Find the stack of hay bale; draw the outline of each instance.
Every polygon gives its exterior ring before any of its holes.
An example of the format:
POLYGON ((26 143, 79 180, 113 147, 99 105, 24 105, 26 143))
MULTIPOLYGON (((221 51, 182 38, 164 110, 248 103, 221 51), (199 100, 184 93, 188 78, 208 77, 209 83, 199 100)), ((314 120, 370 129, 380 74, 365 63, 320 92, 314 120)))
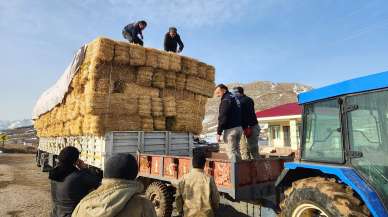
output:
POLYGON ((69 89, 62 102, 48 112, 41 115, 34 121, 39 137, 73 136, 88 135, 101 136, 110 131, 151 131, 155 130, 160 131, 190 132, 197 134, 201 133, 207 98, 212 97, 214 87, 215 71, 214 67, 190 58, 171 53, 127 43, 114 41, 106 38, 98 38, 88 44, 84 61, 72 80, 69 89))

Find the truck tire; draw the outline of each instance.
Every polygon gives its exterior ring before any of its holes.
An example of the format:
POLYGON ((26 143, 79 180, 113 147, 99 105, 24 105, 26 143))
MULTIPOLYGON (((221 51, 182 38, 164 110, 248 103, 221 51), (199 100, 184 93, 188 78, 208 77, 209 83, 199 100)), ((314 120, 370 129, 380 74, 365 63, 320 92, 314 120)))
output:
POLYGON ((173 207, 173 198, 172 194, 164 183, 158 181, 154 181, 156 182, 151 183, 148 187, 145 194, 148 199, 154 204, 156 213, 158 217, 170 217, 172 213, 173 207))
POLYGON ((292 186, 285 191, 284 199, 280 205, 281 210, 280 217, 301 217, 306 216, 339 217, 366 217, 371 216, 366 206, 355 196, 353 191, 350 187, 340 184, 334 179, 329 179, 321 177, 312 177, 296 181, 292 185, 292 186))

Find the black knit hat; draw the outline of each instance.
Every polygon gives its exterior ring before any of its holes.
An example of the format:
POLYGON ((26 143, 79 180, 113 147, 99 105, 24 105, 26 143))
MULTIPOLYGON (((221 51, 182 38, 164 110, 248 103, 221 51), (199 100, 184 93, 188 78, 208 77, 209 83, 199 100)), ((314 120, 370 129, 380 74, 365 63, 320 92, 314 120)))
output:
POLYGON ((206 161, 206 158, 204 153, 203 152, 195 151, 197 152, 193 152, 192 165, 193 168, 204 169, 206 161))
POLYGON ((133 180, 137 177, 138 171, 137 161, 135 157, 133 155, 129 154, 117 154, 109 158, 105 164, 104 174, 104 178, 113 178, 122 179, 133 180))
POLYGON ((79 151, 76 147, 70 146, 68 146, 61 150, 58 156, 58 159, 60 163, 64 165, 68 165, 70 166, 74 164, 75 164, 79 157, 80 152, 79 151))

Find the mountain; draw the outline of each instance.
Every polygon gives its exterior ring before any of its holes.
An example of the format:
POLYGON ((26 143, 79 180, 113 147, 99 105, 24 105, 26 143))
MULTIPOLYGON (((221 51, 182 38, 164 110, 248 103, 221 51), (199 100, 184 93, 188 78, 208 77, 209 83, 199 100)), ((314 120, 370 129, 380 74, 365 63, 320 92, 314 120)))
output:
MULTIPOLYGON (((259 81, 251 83, 243 84, 238 83, 226 84, 230 89, 236 86, 243 86, 245 94, 253 99, 255 103, 255 110, 258 111, 280 105, 297 101, 297 95, 300 93, 311 89, 311 87, 306 85, 295 83, 276 83, 264 81, 259 81)), ((210 98, 206 106, 206 114, 203 123, 203 134, 210 134, 215 132, 216 130, 218 114, 219 98, 210 98)))
POLYGON ((29 126, 33 124, 32 120, 30 119, 24 119, 22 120, 16 120, 12 121, 4 120, 0 120, 0 130, 11 129, 17 128, 20 127, 29 126))

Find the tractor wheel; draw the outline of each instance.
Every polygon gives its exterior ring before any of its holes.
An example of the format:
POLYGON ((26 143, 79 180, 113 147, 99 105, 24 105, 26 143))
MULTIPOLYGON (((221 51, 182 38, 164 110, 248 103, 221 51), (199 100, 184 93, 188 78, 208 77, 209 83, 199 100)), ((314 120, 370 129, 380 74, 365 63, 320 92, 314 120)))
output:
POLYGON ((340 184, 334 179, 329 179, 321 177, 314 177, 295 181, 292 186, 285 191, 285 197, 280 206, 281 210, 280 217, 356 217, 366 217, 371 216, 367 208, 354 194, 353 190, 349 187, 340 184))
POLYGON ((157 181, 149 185, 147 189, 145 194, 148 199, 154 204, 155 210, 158 217, 170 217, 172 213, 173 207, 173 197, 167 186, 161 182, 157 181))

